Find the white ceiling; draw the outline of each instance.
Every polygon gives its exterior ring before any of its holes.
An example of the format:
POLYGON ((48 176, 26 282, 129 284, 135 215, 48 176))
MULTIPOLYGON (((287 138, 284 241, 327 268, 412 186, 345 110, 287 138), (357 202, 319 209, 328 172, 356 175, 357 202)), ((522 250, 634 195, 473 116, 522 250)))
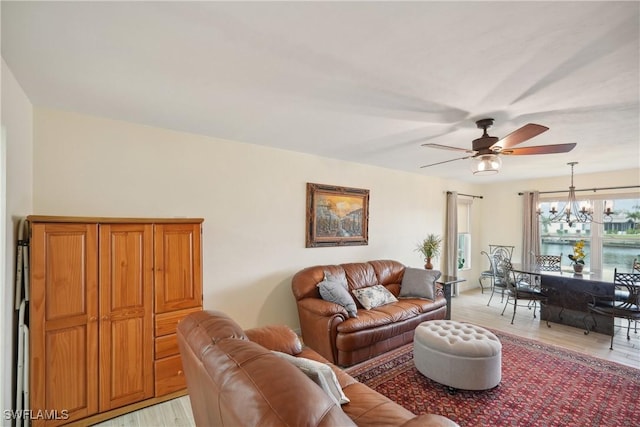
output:
POLYGON ((639 2, 246 2, 1 2, 2 56, 34 105, 62 109, 238 141, 275 147, 439 177, 481 182, 569 175, 568 161, 578 161, 575 175, 640 167, 640 27, 639 2), (530 156, 503 156, 503 171, 491 177, 472 176, 468 159, 420 170, 421 165, 462 157, 464 153, 420 147, 425 141, 468 149, 481 132, 473 122, 486 116, 497 119, 489 134, 502 137, 528 122, 549 126, 550 130, 520 145, 525 146, 578 142, 571 153, 530 156))

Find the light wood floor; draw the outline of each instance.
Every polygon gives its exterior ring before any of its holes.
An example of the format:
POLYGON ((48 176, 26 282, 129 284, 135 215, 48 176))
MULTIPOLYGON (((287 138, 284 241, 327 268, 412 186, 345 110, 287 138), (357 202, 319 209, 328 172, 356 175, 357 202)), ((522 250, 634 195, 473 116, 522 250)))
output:
MULTIPOLYGON (((636 334, 632 333, 630 342, 626 338, 626 331, 616 327, 616 334, 614 338, 613 350, 609 350, 610 336, 592 332, 586 336, 582 329, 553 323, 549 329, 545 323, 533 318, 531 311, 519 307, 513 325, 510 324, 512 306, 508 307, 504 317, 500 314, 504 306, 500 301, 500 296, 496 294, 488 308, 489 295, 486 289, 483 295, 479 289, 473 289, 462 293, 452 301, 452 319, 476 324, 487 328, 525 337, 553 345, 640 369, 640 333, 636 334)), ((154 427, 195 426, 188 397, 186 396, 134 412, 97 424, 101 427, 154 427)))
POLYGON ((107 427, 190 427, 195 425, 188 396, 184 396, 142 409, 96 424, 94 426, 107 427))

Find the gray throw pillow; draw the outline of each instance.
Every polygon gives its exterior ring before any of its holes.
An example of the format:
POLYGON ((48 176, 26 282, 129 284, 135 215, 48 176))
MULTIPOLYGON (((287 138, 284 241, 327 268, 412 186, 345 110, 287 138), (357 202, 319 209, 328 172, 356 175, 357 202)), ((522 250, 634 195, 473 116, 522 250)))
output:
POLYGON ((334 402, 339 406, 351 402, 344 393, 333 370, 328 364, 305 358, 293 356, 286 353, 271 351, 275 354, 283 358, 296 366, 312 380, 321 387, 334 402))
POLYGON ((416 268, 406 268, 404 274, 399 295, 399 298, 418 298, 435 300, 435 281, 441 276, 441 272, 437 270, 431 270, 416 268))
POLYGON ((357 317, 357 307, 353 298, 349 293, 347 289, 347 283, 334 276, 325 275, 325 279, 317 285, 322 299, 339 304, 345 308, 350 317, 357 317))

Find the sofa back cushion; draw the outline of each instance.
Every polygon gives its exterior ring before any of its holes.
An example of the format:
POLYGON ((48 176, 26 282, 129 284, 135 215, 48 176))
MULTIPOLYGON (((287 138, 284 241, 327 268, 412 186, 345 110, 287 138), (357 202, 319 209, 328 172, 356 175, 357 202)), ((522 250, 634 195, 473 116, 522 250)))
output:
POLYGON ((263 347, 246 339, 244 335, 227 332, 240 329, 238 325, 225 315, 219 312, 205 311, 187 316, 178 326, 178 338, 189 395, 196 424, 204 426, 240 425, 281 426, 297 426, 354 425, 352 421, 332 399, 295 366, 263 347))
POLYGON ((318 266, 308 267, 296 273, 292 279, 292 289, 294 297, 298 301, 305 298, 321 298, 317 285, 324 280, 326 273, 338 277, 345 277, 344 269, 338 265, 322 265, 318 266))
POLYGON ((372 266, 376 274, 379 283, 388 288, 391 285, 399 285, 402 281, 404 272, 406 267, 403 264, 393 260, 378 260, 369 262, 372 266))
MULTIPOLYGON (((346 279, 350 291, 361 288, 381 284, 396 296, 399 292, 405 266, 397 261, 389 260, 377 260, 360 263, 352 263, 337 265, 322 265, 305 268, 294 275, 292 281, 292 289, 294 297, 298 301, 305 298, 321 298, 317 285, 324 279, 326 274, 346 279)), ((358 302, 358 307, 362 307, 358 302)))
POLYGON ((377 277, 371 264, 367 263, 350 263, 346 264, 342 264, 350 291, 351 290, 378 285, 377 277))

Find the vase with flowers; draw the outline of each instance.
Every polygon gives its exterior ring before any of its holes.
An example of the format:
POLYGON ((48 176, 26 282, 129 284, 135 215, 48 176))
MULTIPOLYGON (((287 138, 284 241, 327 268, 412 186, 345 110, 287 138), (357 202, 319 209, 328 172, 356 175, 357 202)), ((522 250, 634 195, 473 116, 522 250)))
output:
POLYGON ((426 262, 425 267, 427 269, 434 269, 431 261, 433 257, 437 257, 440 253, 440 247, 442 243, 442 239, 439 235, 433 234, 428 234, 426 238, 422 242, 417 245, 416 250, 422 254, 426 262))
POLYGON ((582 273, 585 264, 584 260, 585 256, 584 250, 585 242, 584 240, 579 240, 574 244, 573 249, 574 254, 569 254, 568 257, 572 262, 572 265, 575 273, 582 273))

